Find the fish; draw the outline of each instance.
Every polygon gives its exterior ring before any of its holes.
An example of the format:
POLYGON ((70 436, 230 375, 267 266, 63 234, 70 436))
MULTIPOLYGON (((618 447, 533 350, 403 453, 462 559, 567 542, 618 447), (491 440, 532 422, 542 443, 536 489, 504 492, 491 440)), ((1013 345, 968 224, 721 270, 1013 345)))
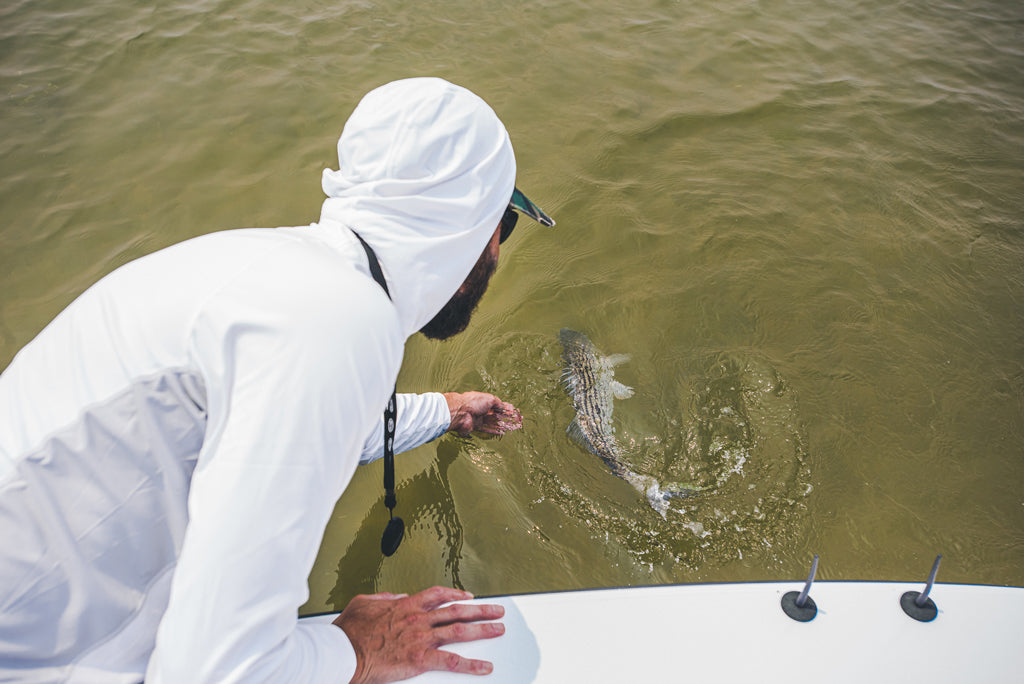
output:
POLYGON ((588 451, 601 459, 609 468, 613 474, 627 482, 646 497, 651 506, 665 518, 671 499, 684 498, 696 495, 701 488, 690 485, 671 484, 663 486, 653 477, 634 472, 623 459, 623 450, 616 439, 612 422, 614 400, 631 398, 634 390, 614 379, 614 367, 630 360, 629 354, 603 355, 585 334, 564 327, 559 334, 563 350, 564 369, 562 379, 566 391, 572 400, 577 414, 566 430, 570 437, 588 451))

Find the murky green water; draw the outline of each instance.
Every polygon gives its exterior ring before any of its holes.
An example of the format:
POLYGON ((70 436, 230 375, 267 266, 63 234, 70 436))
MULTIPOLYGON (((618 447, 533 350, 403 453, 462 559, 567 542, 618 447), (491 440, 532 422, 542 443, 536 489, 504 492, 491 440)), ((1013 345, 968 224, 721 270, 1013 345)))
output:
POLYGON ((319 216, 321 168, 332 165, 336 138, 355 101, 370 88, 398 77, 435 74, 466 85, 492 103, 510 129, 520 166, 519 185, 559 221, 556 229, 524 228, 505 246, 494 284, 468 333, 448 344, 410 341, 399 389, 489 389, 516 403, 527 417, 526 430, 495 441, 444 439, 398 459, 400 513, 411 527, 400 553, 384 561, 376 550, 384 519, 379 464, 361 470, 336 511, 310 582, 309 612, 340 607, 356 592, 454 583, 481 594, 613 585, 803 577, 813 553, 821 554, 820 576, 830 579, 923 579, 935 554, 944 553, 940 581, 1024 584, 1024 5, 996 0, 882 2, 878 0, 635 2, 433 3, 198 1, 172 4, 22 0, 0 9, 0 367, 85 286, 132 258, 193 235, 226 228, 305 224, 319 216), (559 384, 561 327, 583 330, 603 352, 632 354, 615 376, 637 392, 615 406, 616 434, 634 470, 661 478, 701 482, 708 489, 662 517, 564 433, 574 409, 559 384))

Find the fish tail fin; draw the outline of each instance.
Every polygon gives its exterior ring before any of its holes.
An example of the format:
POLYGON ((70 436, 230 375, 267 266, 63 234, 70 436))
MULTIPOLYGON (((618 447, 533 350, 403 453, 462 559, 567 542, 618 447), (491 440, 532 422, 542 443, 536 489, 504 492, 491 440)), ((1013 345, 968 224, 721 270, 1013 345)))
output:
POLYGON ((696 496, 705 488, 688 483, 666 483, 663 487, 653 478, 641 476, 647 485, 646 488, 638 487, 645 494, 649 504, 665 519, 669 508, 669 502, 676 499, 683 499, 696 496))

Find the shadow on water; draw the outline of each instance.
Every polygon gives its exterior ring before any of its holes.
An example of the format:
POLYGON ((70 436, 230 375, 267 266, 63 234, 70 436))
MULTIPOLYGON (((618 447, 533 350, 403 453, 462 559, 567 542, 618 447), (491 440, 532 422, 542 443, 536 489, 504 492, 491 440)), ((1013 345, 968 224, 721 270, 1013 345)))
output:
MULTIPOLYGON (((400 506, 396 512, 406 523, 406 545, 419 530, 433 526, 445 552, 444 567, 449 576, 447 583, 456 588, 465 589, 459 572, 464 536, 462 524, 456 512, 447 472, 458 456, 460 448, 457 442, 441 442, 438 447, 436 460, 431 467, 397 486, 396 493, 399 502, 416 502, 415 505, 400 506)), ((340 612, 357 594, 370 594, 385 590, 379 584, 385 559, 380 550, 381 537, 388 515, 382 494, 363 519, 352 543, 338 562, 337 581, 329 594, 329 605, 340 612)))

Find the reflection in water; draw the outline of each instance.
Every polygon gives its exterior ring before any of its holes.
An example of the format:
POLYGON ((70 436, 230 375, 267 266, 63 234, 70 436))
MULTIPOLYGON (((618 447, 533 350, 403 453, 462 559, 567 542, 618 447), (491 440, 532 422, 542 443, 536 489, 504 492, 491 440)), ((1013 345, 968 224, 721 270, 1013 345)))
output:
MULTIPOLYGON (((459 453, 458 443, 443 440, 439 445, 436 462, 427 470, 416 475, 409 480, 398 484, 396 494, 399 502, 418 502, 414 505, 400 506, 400 514, 406 524, 406 538, 413 537, 420 530, 433 524, 439 540, 447 551, 444 566, 449 576, 446 583, 456 588, 465 589, 460 576, 459 565, 464 537, 462 524, 456 512, 447 472, 459 453)), ((380 539, 387 518, 383 492, 380 497, 370 508, 361 523, 352 543, 338 562, 337 582, 329 595, 329 604, 337 611, 342 610, 355 595, 390 590, 386 587, 379 587, 379 580, 385 559, 380 550, 380 539)))

